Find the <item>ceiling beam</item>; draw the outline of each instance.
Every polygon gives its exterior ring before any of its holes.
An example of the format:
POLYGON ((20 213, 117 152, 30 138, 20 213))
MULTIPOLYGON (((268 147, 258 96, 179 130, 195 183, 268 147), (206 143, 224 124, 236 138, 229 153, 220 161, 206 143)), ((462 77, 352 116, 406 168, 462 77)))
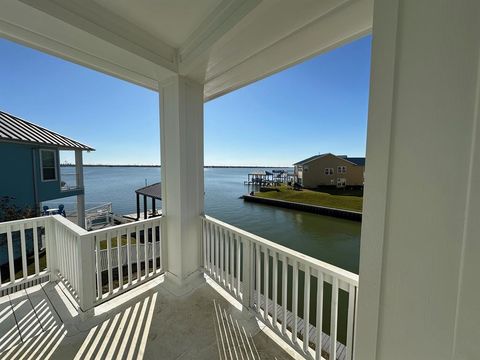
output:
POLYGON ((92 0, 70 0, 66 1, 60 0, 19 0, 37 9, 104 40, 116 45, 157 64, 175 72, 178 70, 177 61, 177 53, 176 49, 157 38, 142 30, 134 24, 118 16, 104 8, 92 0))
POLYGON ((178 50, 179 66, 180 73, 189 73, 195 65, 197 59, 205 52, 209 49, 226 33, 240 21, 262 1, 260 0, 224 0, 214 9, 178 50))

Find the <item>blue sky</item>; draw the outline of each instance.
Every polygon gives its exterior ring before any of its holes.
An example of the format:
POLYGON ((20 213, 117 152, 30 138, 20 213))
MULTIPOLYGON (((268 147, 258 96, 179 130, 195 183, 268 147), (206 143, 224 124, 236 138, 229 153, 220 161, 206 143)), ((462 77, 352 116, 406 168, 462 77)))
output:
MULTIPOLYGON (((365 152, 371 37, 368 36, 307 61, 205 104, 205 165, 254 165, 285 166, 315 154, 327 152, 352 156, 364 156, 365 152)), ((8 41, 0 38, 0 109, 23 118, 92 146, 97 150, 84 155, 85 164, 158 164, 160 159, 158 98, 156 93, 146 89, 8 41)), ((67 155, 64 159, 73 159, 67 155)))

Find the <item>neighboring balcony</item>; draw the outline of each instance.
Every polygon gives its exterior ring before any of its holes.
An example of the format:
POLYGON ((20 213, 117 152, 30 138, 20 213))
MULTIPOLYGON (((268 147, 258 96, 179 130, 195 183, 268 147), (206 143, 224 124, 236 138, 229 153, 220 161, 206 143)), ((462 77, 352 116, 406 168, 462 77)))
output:
POLYGON ((9 255, 3 260, 0 281, 0 358, 89 358, 97 356, 101 358, 148 358, 229 359, 288 358, 292 355, 318 359, 353 359, 355 319, 358 288, 358 276, 206 216, 200 218, 202 233, 202 279, 191 290, 178 295, 164 279, 168 241, 165 237, 165 218, 159 217, 88 232, 59 215, 0 223, 1 252, 9 255))

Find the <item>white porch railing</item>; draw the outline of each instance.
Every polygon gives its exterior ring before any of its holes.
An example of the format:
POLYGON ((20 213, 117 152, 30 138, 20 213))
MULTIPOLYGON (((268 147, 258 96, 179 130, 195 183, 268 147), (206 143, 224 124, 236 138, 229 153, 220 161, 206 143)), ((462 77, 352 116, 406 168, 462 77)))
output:
POLYGON ((113 216, 112 209, 112 203, 110 202, 85 210, 85 226, 87 230, 91 229, 95 225, 102 225, 111 224, 113 216))
MULTIPOLYGON (((330 359, 353 359, 355 318, 359 276, 287 248, 210 217, 201 217, 204 271, 244 305, 254 310, 267 325, 308 357, 319 359, 328 353, 330 359)), ((0 223, 0 245, 4 256, 0 278, 0 295, 42 280, 47 277, 61 279, 82 309, 86 310, 162 273, 164 269, 165 242, 162 238, 163 216, 88 232, 59 215, 29 219, 0 223)))
POLYGON ((90 232, 87 234, 92 238, 94 247, 96 276, 96 290, 95 303, 102 302, 163 272, 164 268, 163 253, 161 237, 162 233, 162 216, 90 232), (118 247, 119 238, 123 245, 118 247), (118 266, 119 262, 123 266, 118 266))
POLYGON ((61 279, 83 310, 88 310, 97 304, 113 297, 163 272, 162 249, 163 244, 161 240, 162 226, 162 217, 158 217, 90 232, 83 229, 59 215, 0 223, 0 254, 4 256, 0 278, 0 295, 37 283, 47 277, 61 279))
POLYGON ((352 359, 358 285, 358 275, 352 273, 287 248, 205 215, 202 219, 203 227, 203 258, 205 272, 245 306, 254 309, 266 324, 296 348, 310 357, 321 359, 322 354, 329 353, 329 359, 352 359))
POLYGON ((50 271, 44 266, 46 259, 51 256, 46 253, 46 249, 44 243, 45 232, 49 232, 50 218, 46 217, 38 217, 40 218, 11 221, 0 223, 0 264, 1 268, 0 277, 0 296, 4 293, 18 289, 48 277, 50 271))

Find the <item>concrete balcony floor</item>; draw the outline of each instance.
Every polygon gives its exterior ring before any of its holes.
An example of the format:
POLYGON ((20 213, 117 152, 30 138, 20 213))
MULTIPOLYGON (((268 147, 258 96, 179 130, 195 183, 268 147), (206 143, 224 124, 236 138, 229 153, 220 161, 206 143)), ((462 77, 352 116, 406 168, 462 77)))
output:
POLYGON ((92 314, 79 313, 62 283, 46 283, 0 298, 0 359, 87 359, 136 358, 153 359, 290 359, 297 356, 278 339, 274 341, 269 330, 244 308, 209 279, 186 295, 178 296, 171 293, 160 276, 142 285, 96 307, 92 314))

